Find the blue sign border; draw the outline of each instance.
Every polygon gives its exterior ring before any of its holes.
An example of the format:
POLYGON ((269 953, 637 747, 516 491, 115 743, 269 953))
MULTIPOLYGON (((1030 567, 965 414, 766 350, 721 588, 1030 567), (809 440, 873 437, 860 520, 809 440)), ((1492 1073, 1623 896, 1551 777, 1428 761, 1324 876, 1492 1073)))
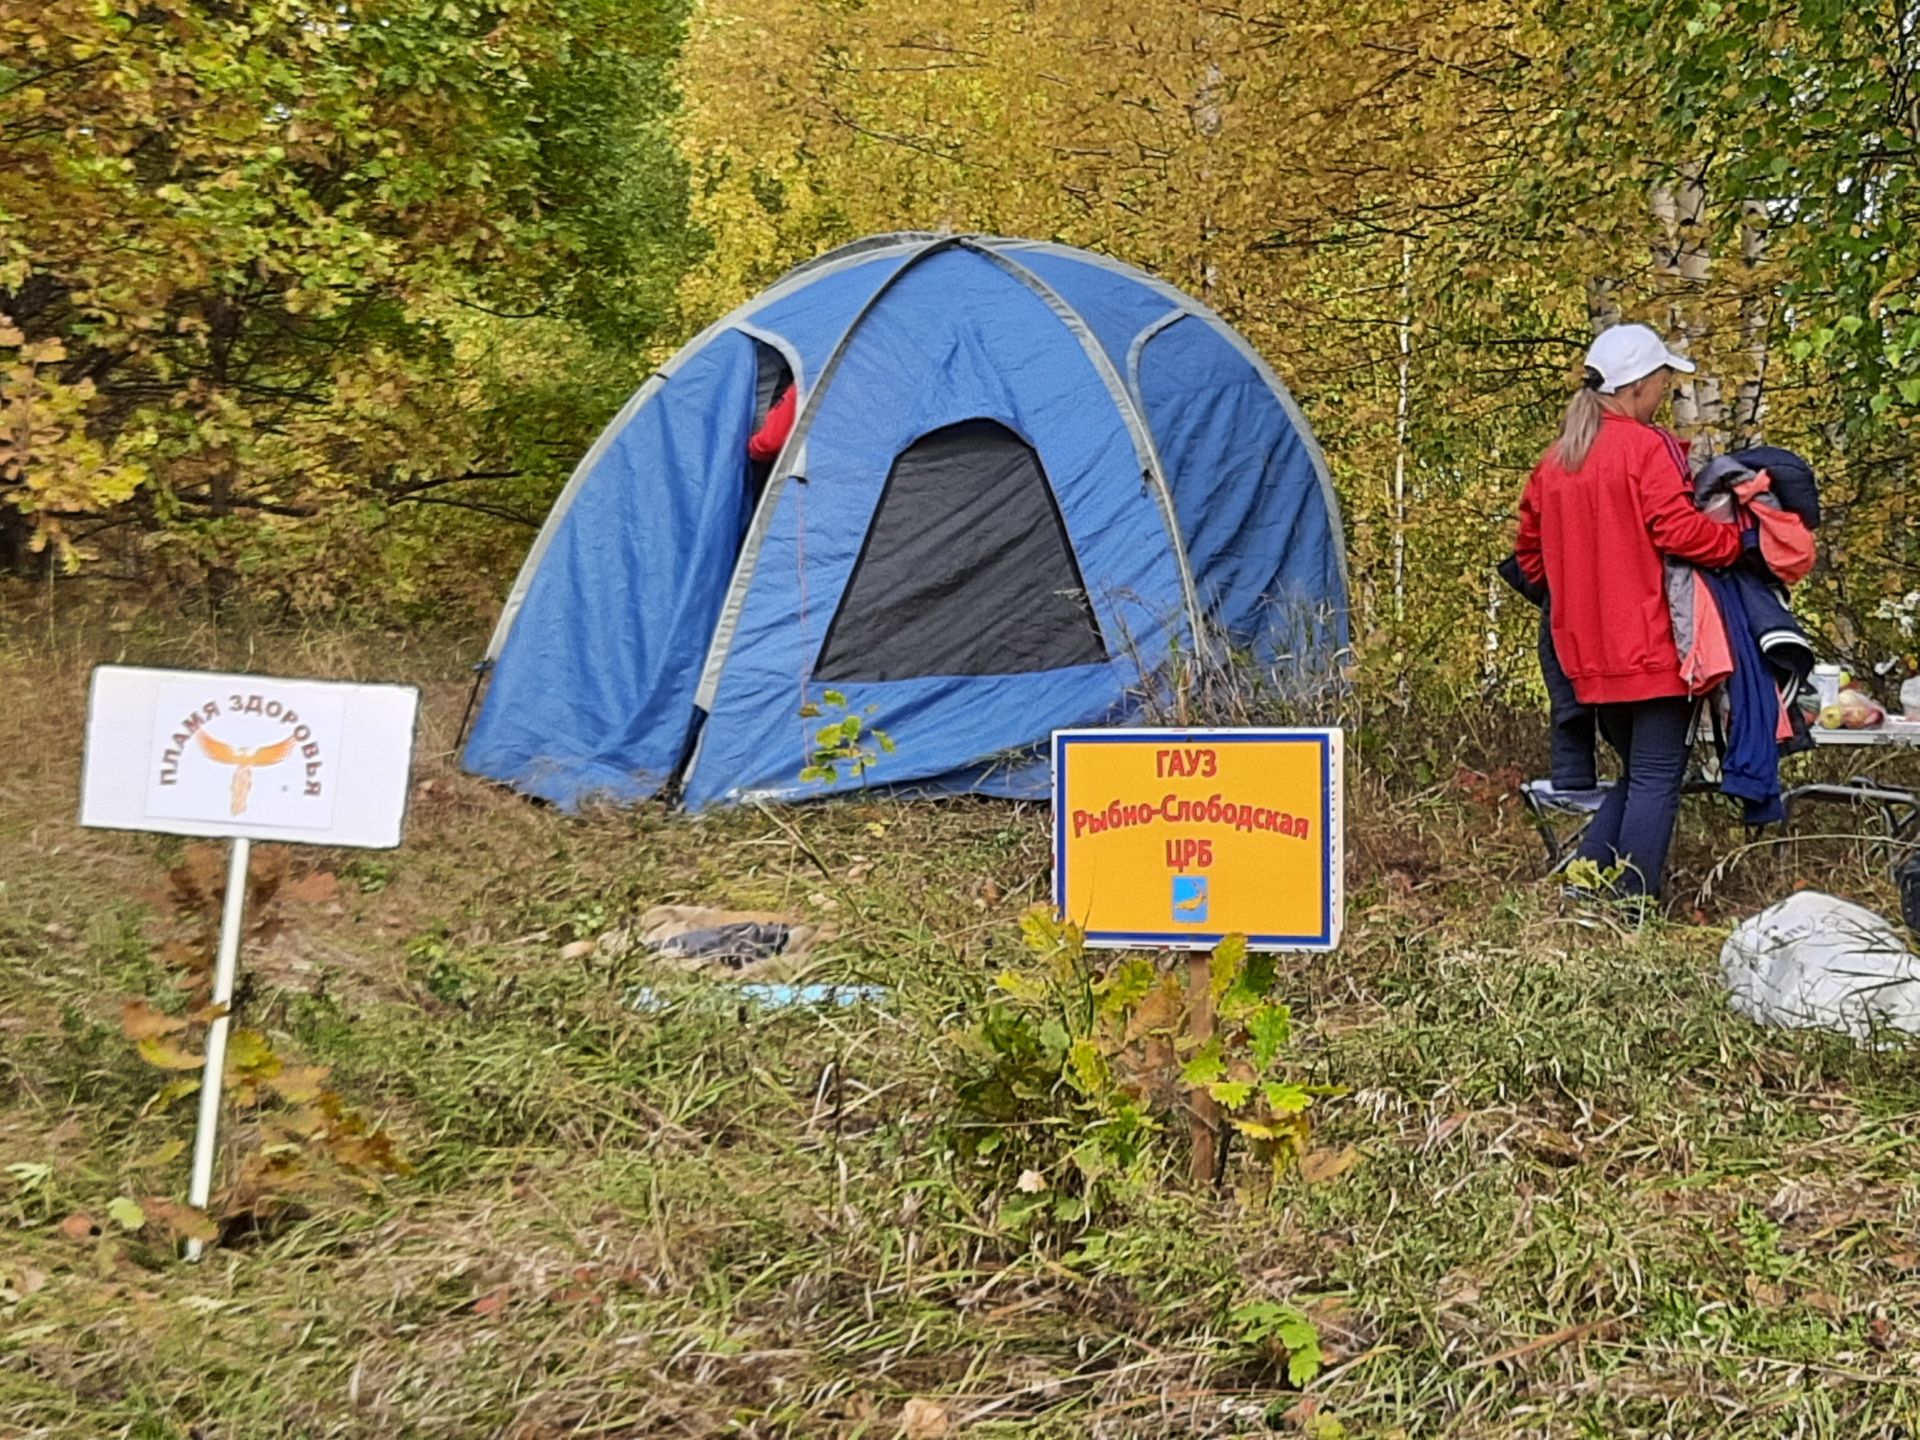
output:
MULTIPOLYGON (((1318 935, 1248 935, 1248 944, 1261 949, 1330 948, 1334 945, 1333 898, 1338 887, 1331 868, 1339 862, 1333 818, 1332 738, 1328 731, 1291 728, 1222 730, 1201 728, 1055 731, 1052 738, 1052 803, 1054 822, 1053 906, 1056 915, 1064 915, 1067 889, 1067 814, 1065 802, 1068 755, 1075 746, 1156 741, 1167 744, 1295 743, 1316 745, 1321 753, 1323 809, 1321 830, 1325 876, 1321 930, 1318 935)), ((1089 944, 1192 950, 1213 948, 1231 932, 1163 931, 1088 931, 1084 935, 1089 944)))

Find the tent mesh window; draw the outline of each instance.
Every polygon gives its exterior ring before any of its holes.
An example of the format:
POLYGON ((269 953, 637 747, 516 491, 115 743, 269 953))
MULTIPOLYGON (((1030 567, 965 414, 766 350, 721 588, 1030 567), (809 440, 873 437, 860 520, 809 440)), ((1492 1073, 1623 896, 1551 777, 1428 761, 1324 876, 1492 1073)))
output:
POLYGON ((1016 674, 1103 663, 1108 657, 1049 481, 1033 448, 1006 426, 987 419, 971 419, 921 436, 896 458, 821 652, 814 676, 821 681, 889 681, 924 676, 1016 674))

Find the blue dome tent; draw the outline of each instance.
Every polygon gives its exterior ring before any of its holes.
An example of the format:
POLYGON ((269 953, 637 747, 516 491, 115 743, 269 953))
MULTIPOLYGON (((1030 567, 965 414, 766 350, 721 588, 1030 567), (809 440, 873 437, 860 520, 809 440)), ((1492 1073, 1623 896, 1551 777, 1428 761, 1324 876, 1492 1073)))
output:
POLYGON ((572 809, 585 800, 637 801, 677 785, 688 807, 818 795, 836 786, 802 778, 829 690, 896 742, 862 778, 842 771, 837 784, 1044 796, 1051 730, 1128 720, 1147 681, 1177 655, 1217 655, 1222 644, 1266 664, 1326 659, 1346 643, 1346 578, 1339 515, 1324 458, 1287 391, 1244 339, 1196 300, 1132 267, 1056 243, 906 232, 857 242, 805 264, 694 339, 634 394, 577 467, 520 570, 489 645, 490 685, 462 759, 467 769, 572 809), (747 442, 790 383, 799 402, 792 430, 771 467, 750 462, 747 442))

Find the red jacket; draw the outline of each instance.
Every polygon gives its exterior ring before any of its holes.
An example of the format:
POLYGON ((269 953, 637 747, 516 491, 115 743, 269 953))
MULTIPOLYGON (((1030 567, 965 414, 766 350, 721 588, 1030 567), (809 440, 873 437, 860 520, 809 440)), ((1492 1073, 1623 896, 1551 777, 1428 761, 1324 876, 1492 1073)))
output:
POLYGON ((750 460, 760 463, 770 463, 776 459, 792 431, 796 416, 797 400, 796 387, 788 385, 772 406, 760 427, 749 440, 748 451, 750 460))
POLYGON ((1714 521, 1697 510, 1677 442, 1661 430, 1609 412, 1582 468, 1573 473, 1560 466, 1552 450, 1533 471, 1522 500, 1516 552, 1525 575, 1549 587, 1555 651, 1579 698, 1585 704, 1623 703, 1689 694, 1680 669, 1668 607, 1662 556, 1669 555, 1706 567, 1723 567, 1738 559, 1742 546, 1738 527, 1714 521))

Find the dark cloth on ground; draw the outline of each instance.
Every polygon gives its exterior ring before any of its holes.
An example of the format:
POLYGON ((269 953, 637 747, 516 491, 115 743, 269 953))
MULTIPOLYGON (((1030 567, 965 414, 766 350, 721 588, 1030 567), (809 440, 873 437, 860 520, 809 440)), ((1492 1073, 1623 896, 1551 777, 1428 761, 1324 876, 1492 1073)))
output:
POLYGON ((744 922, 691 931, 659 942, 657 953, 683 960, 697 960, 734 969, 782 953, 792 935, 789 927, 780 924, 744 922))

